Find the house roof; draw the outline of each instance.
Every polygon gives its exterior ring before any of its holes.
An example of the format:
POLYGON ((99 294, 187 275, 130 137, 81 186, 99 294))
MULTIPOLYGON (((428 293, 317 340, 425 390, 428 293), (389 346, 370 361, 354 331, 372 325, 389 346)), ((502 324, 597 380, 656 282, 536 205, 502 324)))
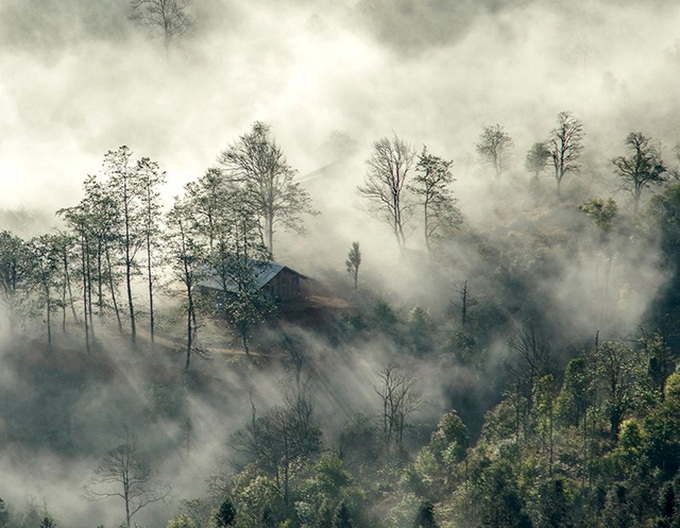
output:
MULTIPOLYGON (((300 275, 299 273, 286 266, 273 262, 256 262, 252 265, 256 275, 255 287, 259 290, 265 286, 284 269, 286 269, 295 274, 300 275)), ((199 286, 218 290, 222 290, 222 284, 214 274, 211 274, 199 282, 199 286)), ((227 291, 235 291, 238 289, 236 282, 230 281, 227 285, 227 291)))

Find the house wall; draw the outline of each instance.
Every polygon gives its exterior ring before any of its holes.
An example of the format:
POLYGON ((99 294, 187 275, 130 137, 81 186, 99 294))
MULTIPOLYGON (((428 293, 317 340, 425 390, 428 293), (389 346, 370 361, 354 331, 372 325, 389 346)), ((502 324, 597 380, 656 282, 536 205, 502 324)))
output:
POLYGON ((274 299, 285 301, 294 299, 299 296, 300 284, 300 276, 296 273, 284 267, 264 288, 274 299))

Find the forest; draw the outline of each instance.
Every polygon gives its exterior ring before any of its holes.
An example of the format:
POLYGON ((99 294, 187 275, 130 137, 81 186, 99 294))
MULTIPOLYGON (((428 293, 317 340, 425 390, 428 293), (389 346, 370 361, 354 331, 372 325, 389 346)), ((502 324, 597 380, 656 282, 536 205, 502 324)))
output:
MULTIPOLYGON (((0 171, 6 191, 0 209, 0 528, 108 527, 247 528, 680 527, 680 144, 673 102, 661 104, 678 75, 678 44, 660 30, 654 56, 640 53, 638 68, 617 66, 616 31, 593 29, 605 19, 637 27, 640 9, 625 2, 594 2, 588 15, 529 1, 513 6, 453 3, 289 1, 271 15, 220 1, 135 0, 99 13, 74 0, 66 8, 80 23, 33 15, 41 31, 0 37, 12 60, 30 57, 28 70, 70 72, 50 90, 69 93, 82 60, 96 49, 103 61, 125 50, 129 66, 113 66, 107 85, 50 114, 53 123, 38 121, 18 90, 0 88, 0 107, 16 101, 18 118, 9 117, 13 144, 0 147, 0 171), (537 36, 536 16, 551 28, 581 21, 594 32, 573 44, 549 95, 523 94, 510 77, 429 79, 417 88, 397 80, 406 72, 439 72, 448 55, 470 74, 465 55, 488 38, 517 59, 533 50, 519 35, 537 36), (292 298, 280 298, 262 285, 273 265, 292 270, 301 287, 292 298), (311 53, 317 44, 347 66, 345 85, 311 53), (355 81, 369 72, 385 76, 370 91, 357 91, 355 81), (206 90, 202 78, 216 79, 217 65, 230 67, 230 75, 206 90), (15 150, 24 133, 31 138, 31 152, 15 150), (20 182, 23 170, 37 181, 28 192, 20 182), (115 94, 121 106, 92 109, 115 94), (36 198, 30 206, 9 199, 22 193, 36 198), (54 134, 63 150, 44 150, 54 134), (246 44, 224 32, 223 19, 246 44), (269 72, 286 73, 286 89, 269 72), (446 104, 449 89, 460 100, 446 104)), ((26 22, 18 3, 9 1, 0 18, 26 22)), ((33 91, 36 108, 52 108, 56 99, 33 91)), ((521 73, 545 83, 556 70, 521 73)), ((487 51, 496 74, 508 61, 487 51)), ((104 66, 87 66, 95 86, 104 66)), ((644 21, 659 23, 664 2, 644 21)))

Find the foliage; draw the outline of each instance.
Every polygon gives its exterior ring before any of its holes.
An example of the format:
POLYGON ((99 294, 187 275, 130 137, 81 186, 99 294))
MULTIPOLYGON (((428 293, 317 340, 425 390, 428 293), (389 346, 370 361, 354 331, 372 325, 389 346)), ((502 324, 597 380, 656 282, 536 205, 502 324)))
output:
POLYGON ((651 184, 659 185, 666 180, 665 174, 667 170, 661 159, 659 150, 654 146, 650 144, 650 139, 638 132, 631 132, 627 137, 625 142, 627 148, 631 153, 630 157, 619 156, 611 160, 615 167, 615 171, 622 181, 622 188, 633 195, 634 205, 634 212, 638 211, 642 191, 651 184))
POLYGON ((525 160, 525 166, 526 170, 534 174, 534 178, 538 178, 539 174, 544 170, 551 155, 549 150, 544 142, 536 142, 527 153, 525 160))
POLYGON ((346 269, 352 278, 354 286, 354 290, 357 291, 358 287, 358 279, 360 264, 361 266, 362 257, 360 249, 359 242, 353 241, 345 263, 346 269))
POLYGON ((583 212, 592 219, 596 226, 604 232, 608 232, 612 230, 613 225, 613 221, 618 212, 618 207, 616 203, 611 197, 606 200, 599 198, 592 198, 587 202, 579 206, 579 210, 583 212))
POLYGON ((197 528, 195 522, 188 515, 181 514, 175 518, 169 520, 167 524, 166 523, 166 528, 197 528))
POLYGON ((428 153, 425 146, 419 155, 414 176, 411 183, 407 184, 407 188, 417 196, 423 208, 423 224, 425 241, 428 251, 432 251, 432 244, 439 241, 448 239, 453 231, 459 228, 463 222, 463 216, 456 205, 457 201, 452 195, 450 188, 451 184, 455 181, 451 173, 452 162, 428 153))
POLYGON ((227 528, 235 525, 237 514, 230 497, 225 497, 225 499, 221 502, 219 507, 215 513, 215 522, 218 528, 227 528))

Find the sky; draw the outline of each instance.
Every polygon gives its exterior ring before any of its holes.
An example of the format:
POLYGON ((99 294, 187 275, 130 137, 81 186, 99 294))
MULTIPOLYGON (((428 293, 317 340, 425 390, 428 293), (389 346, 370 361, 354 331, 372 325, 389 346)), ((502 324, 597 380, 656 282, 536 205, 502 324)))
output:
MULTIPOLYGON (((485 124, 501 122, 515 139, 519 168, 527 147, 551 131, 556 113, 569 109, 583 121, 591 143, 621 144, 631 122, 672 145, 680 131, 667 111, 680 64, 676 38, 680 8, 672 2, 590 1, 559 3, 545 1, 347 0, 262 0, 255 2, 204 0, 189 6, 195 21, 194 32, 175 43, 167 61, 160 42, 151 40, 128 19, 127 3, 116 0, 65 0, 61 2, 4 0, 0 8, 0 120, 0 175, 5 191, 0 196, 0 207, 65 207, 74 203, 85 175, 98 172, 104 153, 126 143, 136 155, 155 158, 168 173, 168 196, 179 193, 183 184, 199 176, 215 162, 216 156, 257 120, 266 121, 301 177, 328 162, 327 141, 337 131, 356 140, 358 164, 346 178, 360 181, 372 141, 393 133, 463 165, 474 160, 474 141, 485 124)), ((466 174, 457 173, 463 188, 466 174)))

